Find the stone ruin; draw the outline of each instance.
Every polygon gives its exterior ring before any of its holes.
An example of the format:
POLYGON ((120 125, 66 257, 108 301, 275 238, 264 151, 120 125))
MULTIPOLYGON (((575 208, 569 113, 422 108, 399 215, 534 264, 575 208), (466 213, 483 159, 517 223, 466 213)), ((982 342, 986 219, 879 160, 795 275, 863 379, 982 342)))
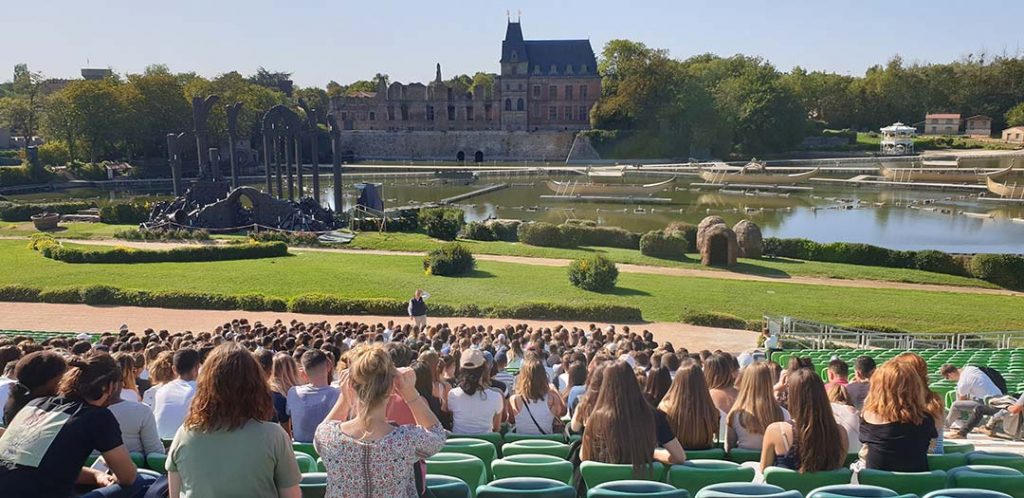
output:
POLYGON ((262 227, 293 231, 326 231, 336 228, 333 211, 320 206, 310 197, 297 202, 275 198, 254 188, 242 186, 230 191, 225 198, 209 203, 200 203, 190 188, 185 194, 171 201, 156 204, 151 213, 149 222, 142 224, 143 228, 157 228, 167 226, 179 226, 217 231, 237 230, 258 225, 262 227))
POLYGON ((697 231, 697 247, 701 257, 701 263, 706 266, 719 266, 730 267, 736 265, 739 251, 736 233, 726 225, 724 220, 717 216, 709 216, 700 222, 697 231))
POLYGON ((763 253, 763 236, 761 230, 758 225, 748 220, 741 220, 732 228, 736 235, 739 249, 738 257, 743 258, 760 259, 763 253))

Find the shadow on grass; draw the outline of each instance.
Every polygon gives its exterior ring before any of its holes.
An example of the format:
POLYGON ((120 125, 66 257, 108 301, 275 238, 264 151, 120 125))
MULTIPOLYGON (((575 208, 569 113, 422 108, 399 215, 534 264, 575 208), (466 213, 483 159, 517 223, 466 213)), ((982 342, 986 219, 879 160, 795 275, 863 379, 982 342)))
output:
POLYGON ((772 268, 744 262, 736 265, 737 266, 727 269, 735 273, 748 274, 766 277, 783 279, 792 277, 789 273, 780 269, 772 268))
POLYGON ((642 290, 624 287, 616 287, 611 290, 601 294, 607 295, 624 296, 650 296, 650 293, 642 290))
POLYGON ((491 278, 495 278, 495 275, 493 273, 483 270, 475 269, 472 271, 452 278, 472 278, 476 279, 491 278))

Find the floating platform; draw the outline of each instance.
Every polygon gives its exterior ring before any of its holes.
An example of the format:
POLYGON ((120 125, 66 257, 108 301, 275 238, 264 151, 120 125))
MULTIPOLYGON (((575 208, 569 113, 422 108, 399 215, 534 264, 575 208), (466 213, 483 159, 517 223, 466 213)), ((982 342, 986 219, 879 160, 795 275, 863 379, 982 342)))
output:
POLYGON ((489 185, 469 192, 446 198, 440 200, 438 203, 443 205, 447 205, 489 193, 507 188, 510 184, 504 183, 500 184, 489 185))
POLYGON ((770 191, 797 192, 812 191, 814 187, 804 186, 782 185, 752 184, 722 183, 690 183, 691 187, 715 189, 738 189, 749 190, 770 191))
POLYGON ((977 199, 979 201, 1001 203, 1024 204, 1024 199, 1004 198, 998 197, 978 196, 977 199))
POLYGON ((855 185, 885 186, 915 188, 936 189, 958 189, 976 191, 987 191, 987 187, 983 185, 947 183, 919 182, 896 182, 885 180, 872 180, 867 178, 879 178, 866 175, 862 175, 857 177, 849 179, 823 178, 813 178, 808 181, 826 184, 855 185))
POLYGON ((548 201, 589 202, 600 203, 637 204, 670 204, 674 201, 670 198, 652 197, 630 197, 608 196, 580 195, 574 195, 570 196, 562 195, 541 195, 540 199, 548 201))

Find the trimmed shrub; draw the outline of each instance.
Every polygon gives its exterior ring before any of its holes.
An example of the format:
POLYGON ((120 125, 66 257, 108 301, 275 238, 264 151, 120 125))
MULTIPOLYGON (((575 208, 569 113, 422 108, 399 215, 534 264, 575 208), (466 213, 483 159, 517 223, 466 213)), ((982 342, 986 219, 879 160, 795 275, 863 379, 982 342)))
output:
POLYGON ((482 241, 493 241, 498 240, 495 232, 492 227, 484 223, 474 221, 466 224, 462 229, 459 236, 464 239, 482 241))
POLYGON ((152 207, 149 202, 141 201, 130 201, 132 202, 114 203, 101 206, 99 214, 101 222, 109 224, 137 224, 145 222, 149 220, 152 207))
POLYGON ((342 315, 349 314, 404 315, 407 311, 407 302, 391 299, 350 299, 341 296, 315 293, 313 294, 303 294, 292 299, 288 306, 288 311, 297 313, 328 314, 342 315))
POLYGON ((574 260, 569 266, 568 273, 570 283, 576 287, 591 291, 600 292, 608 291, 615 287, 618 275, 616 264, 601 255, 574 260))
POLYGON ((535 319, 568 320, 585 320, 615 322, 641 322, 642 318, 639 308, 634 307, 603 304, 581 305, 559 305, 548 303, 524 303, 518 305, 504 306, 481 310, 483 317, 494 318, 535 319))
POLYGON ((186 240, 205 241, 210 240, 210 234, 205 230, 200 229, 196 230, 178 229, 128 229, 115 231, 114 238, 126 240, 154 240, 169 241, 186 240))
POLYGON ((686 242, 685 252, 690 253, 696 253, 697 249, 696 244, 697 226, 688 223, 680 222, 671 222, 664 230, 665 235, 675 235, 683 238, 686 242))
POLYGON ((996 254, 978 254, 972 260, 970 266, 971 275, 986 280, 1007 288, 1016 289, 1024 289, 1024 256, 996 254))
POLYGON ((597 227, 597 222, 593 220, 581 219, 576 219, 570 218, 572 219, 568 219, 563 223, 567 224, 586 227, 597 227))
POLYGON ((255 242, 282 242, 290 246, 308 246, 315 247, 321 245, 318 234, 313 232, 295 232, 273 231, 266 230, 257 232, 249 232, 249 238, 255 242))
POLYGON ((855 323, 851 324, 841 324, 839 325, 857 329, 860 329, 889 334, 896 334, 907 335, 912 334, 905 330, 890 326, 866 323, 855 323))
POLYGON ((501 241, 510 242, 515 242, 519 241, 519 237, 518 232, 519 228, 523 223, 518 220, 492 220, 485 223, 493 232, 496 239, 501 241))
POLYGON ((82 290, 77 287, 65 287, 61 288, 45 289, 40 292, 39 297, 40 302, 52 303, 73 304, 82 302, 82 290))
POLYGON ((57 241, 52 235, 44 233, 37 233, 31 235, 30 241, 27 247, 31 250, 40 251, 58 245, 57 241))
POLYGON ((0 287, 0 301, 19 302, 39 302, 41 290, 38 288, 19 285, 5 285, 0 287))
POLYGON ((164 251, 140 250, 120 247, 107 251, 88 250, 70 246, 51 246, 40 251, 48 258, 69 263, 125 264, 170 262, 201 262, 282 257, 287 255, 287 245, 281 242, 271 243, 256 243, 225 245, 210 245, 176 248, 164 251))
POLYGON ((744 330, 748 329, 748 324, 746 320, 731 314, 715 312, 685 312, 682 317, 683 323, 700 326, 744 330))
POLYGON ((597 227, 586 225, 571 225, 576 227, 580 236, 580 240, 579 245, 588 246, 612 247, 630 249, 636 249, 639 247, 641 235, 618 227, 597 227))
POLYGON ((658 258, 679 259, 684 257, 689 243, 681 236, 676 234, 668 235, 665 231, 659 230, 648 232, 642 236, 639 243, 641 254, 658 258))
POLYGON ((570 248, 574 248, 581 245, 585 236, 586 231, 591 229, 577 225, 562 224, 557 226, 559 233, 559 247, 570 248))
POLYGON ((100 285, 91 285, 81 289, 81 298, 83 303, 93 305, 135 304, 133 303, 126 303, 122 291, 112 286, 100 285))
POLYGON ((453 208, 430 208, 419 211, 419 224, 430 237, 442 240, 451 241, 455 240, 464 223, 464 214, 462 210, 453 208))
POLYGON ((460 244, 447 244, 430 252, 423 260, 423 268, 428 275, 445 276, 454 276, 464 274, 472 271, 475 267, 475 259, 469 250, 460 244))
POLYGON ((0 202, 0 220, 12 222, 17 222, 30 221, 31 216, 45 212, 64 214, 73 214, 79 211, 95 207, 95 204, 90 202, 70 202, 48 203, 26 203, 0 202))
POLYGON ((534 222, 521 224, 518 229, 518 237, 520 242, 531 245, 549 247, 566 247, 559 227, 550 223, 542 222, 534 222))
POLYGON ((914 256, 914 264, 915 268, 925 271, 948 274, 967 276, 965 269, 962 264, 949 254, 935 250, 924 250, 916 252, 914 256))

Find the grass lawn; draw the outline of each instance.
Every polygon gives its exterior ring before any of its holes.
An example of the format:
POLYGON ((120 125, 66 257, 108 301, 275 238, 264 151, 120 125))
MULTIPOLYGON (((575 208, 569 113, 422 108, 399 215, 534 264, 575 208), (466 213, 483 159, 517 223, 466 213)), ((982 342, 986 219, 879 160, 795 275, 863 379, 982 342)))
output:
MULTIPOLYGON (((78 239, 107 238, 112 238, 115 232, 126 229, 137 228, 137 225, 114 225, 99 223, 73 222, 61 224, 58 230, 47 232, 55 237, 61 238, 78 239)), ((17 236, 27 237, 40 232, 36 230, 32 222, 0 222, 0 236, 12 237, 17 236)))
POLYGON ((479 261, 476 273, 460 278, 433 277, 422 274, 421 257, 303 252, 286 258, 202 263, 110 264, 69 264, 50 260, 28 249, 22 240, 0 240, 0 260, 9 271, 0 271, 0 284, 20 284, 44 287, 103 284, 130 289, 193 291, 233 294, 257 292, 286 298, 309 292, 322 292, 356 298, 381 297, 404 299, 415 288, 426 288, 437 302, 449 304, 471 303, 493 305, 529 302, 580 303, 612 303, 640 307, 647 321, 677 321, 684 310, 728 312, 746 319, 758 319, 763 313, 782 314, 834 323, 851 324, 882 324, 918 332, 944 332, 1006 330, 1020 327, 1020 307, 1024 300, 1017 297, 880 289, 845 288, 621 273, 616 291, 605 295, 578 290, 570 285, 563 268, 479 261))
MULTIPOLYGON (((996 288, 994 284, 978 279, 907 269, 901 269, 786 259, 762 260, 741 259, 740 264, 729 270, 705 267, 700 264, 699 255, 693 254, 682 260, 660 259, 643 255, 637 250, 602 247, 590 247, 575 249, 565 249, 533 246, 518 243, 459 240, 475 254, 486 254, 533 257, 573 259, 593 254, 601 254, 616 262, 642 265, 715 270, 782 278, 790 276, 805 276, 850 279, 861 279, 900 282, 996 288)), ((420 233, 384 233, 362 232, 347 247, 359 249, 369 249, 425 252, 433 249, 444 243, 420 233)))

